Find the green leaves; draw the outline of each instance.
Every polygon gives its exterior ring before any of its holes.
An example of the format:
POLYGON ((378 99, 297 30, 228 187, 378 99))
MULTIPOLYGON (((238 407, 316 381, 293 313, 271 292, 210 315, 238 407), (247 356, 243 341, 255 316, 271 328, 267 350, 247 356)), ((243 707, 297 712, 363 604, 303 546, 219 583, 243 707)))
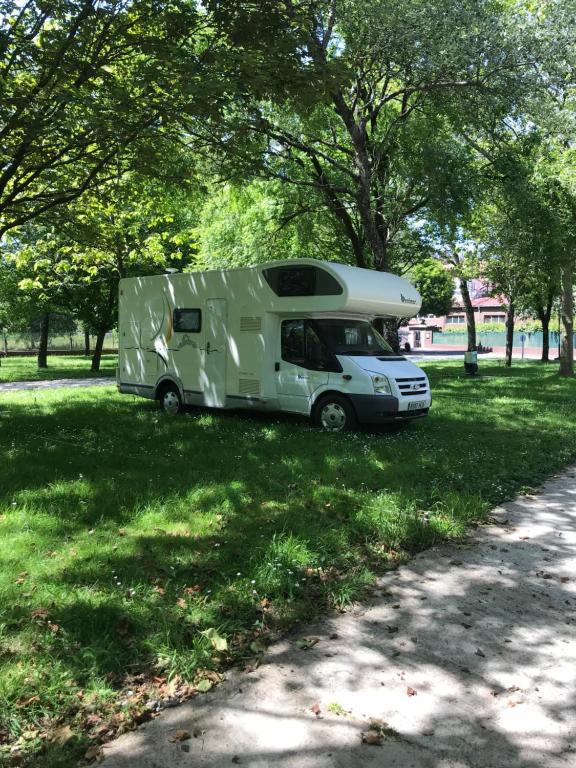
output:
POLYGON ((199 633, 207 638, 214 649, 219 652, 224 652, 228 650, 228 644, 226 638, 218 634, 217 630, 214 628, 210 628, 199 633))

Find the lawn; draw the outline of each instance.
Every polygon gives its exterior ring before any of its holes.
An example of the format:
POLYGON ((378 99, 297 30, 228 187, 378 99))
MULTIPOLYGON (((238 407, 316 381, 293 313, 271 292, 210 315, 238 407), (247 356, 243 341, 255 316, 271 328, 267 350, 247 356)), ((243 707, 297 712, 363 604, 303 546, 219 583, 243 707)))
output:
POLYGON ((100 371, 95 373, 90 370, 91 359, 83 356, 55 356, 48 357, 48 368, 39 370, 37 366, 37 358, 32 356, 28 357, 0 357, 0 382, 31 381, 53 379, 72 378, 76 379, 101 376, 111 377, 115 375, 115 370, 117 363, 117 355, 102 355, 100 371))
POLYGON ((18 393, 0 397, 0 717, 0 762, 32 760, 36 766, 69 766, 92 745, 147 718, 155 707, 209 688, 230 662, 252 665, 272 636, 329 608, 343 609, 363 594, 374 576, 440 539, 462 537, 469 522, 481 520, 494 504, 532 487, 576 457, 576 381, 558 380, 554 367, 529 362, 509 370, 486 361, 479 379, 463 378, 460 363, 427 364, 435 399, 431 417, 403 429, 327 435, 296 418, 195 411, 173 420, 159 413, 151 402, 117 394, 112 387, 18 393))

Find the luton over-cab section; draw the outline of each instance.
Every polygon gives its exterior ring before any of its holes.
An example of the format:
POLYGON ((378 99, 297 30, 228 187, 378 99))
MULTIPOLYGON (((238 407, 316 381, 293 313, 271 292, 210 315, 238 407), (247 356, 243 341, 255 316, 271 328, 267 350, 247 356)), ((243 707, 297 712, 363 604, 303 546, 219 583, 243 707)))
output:
POLYGON ((311 417, 316 424, 328 430, 339 431, 353 427, 358 422, 381 423, 425 417, 432 403, 428 379, 423 371, 391 348, 371 323, 376 318, 406 318, 415 315, 421 306, 421 296, 407 280, 394 275, 328 262, 304 259, 296 261, 278 261, 246 268, 121 279, 120 285, 118 390, 158 400, 166 412, 176 414, 186 405, 293 412, 311 417))

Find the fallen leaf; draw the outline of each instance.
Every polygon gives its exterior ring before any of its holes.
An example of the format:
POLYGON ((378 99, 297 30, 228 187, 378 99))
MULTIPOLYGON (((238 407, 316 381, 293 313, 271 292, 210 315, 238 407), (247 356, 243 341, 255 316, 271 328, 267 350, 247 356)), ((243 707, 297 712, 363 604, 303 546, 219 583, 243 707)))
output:
POLYGON ((176 605, 181 608, 186 610, 187 606, 186 600, 182 598, 178 598, 176 602, 176 605))
POLYGON ((177 730, 174 734, 169 740, 171 742, 180 742, 185 741, 191 738, 191 734, 185 730, 177 730))
POLYGON ((69 725, 65 725, 58 728, 51 733, 49 740, 50 742, 59 746, 63 746, 74 737, 74 733, 69 725))
POLYGON ((387 625, 387 629, 390 634, 393 634, 399 631, 399 627, 397 626, 387 625))
POLYGON ((370 745, 380 745, 382 742, 382 735, 379 731, 373 730, 369 730, 369 731, 361 733, 361 739, 363 743, 370 745))
POLYGON ((477 648, 474 654, 480 657, 485 657, 485 653, 479 648, 477 648))
POLYGON ((208 691, 212 688, 213 684, 214 683, 206 678, 205 678, 201 680, 200 680, 198 684, 197 683, 196 688, 199 692, 204 693, 208 691))
POLYGON ((466 629, 471 629, 472 627, 472 625, 463 622, 462 621, 461 626, 466 629))
POLYGON ((321 708, 319 704, 317 702, 310 707, 310 710, 317 716, 319 716, 321 712, 321 708))
POLYGON ((410 697, 416 696, 417 695, 417 691, 411 687, 409 685, 407 688, 407 695, 410 697))
POLYGON ((86 752, 84 756, 87 761, 92 761, 98 758, 102 755, 102 748, 98 745, 91 746, 86 752))
POLYGON ((305 637, 297 641, 296 644, 300 649, 306 650, 316 645, 320 640, 320 638, 311 636, 312 637, 305 637))
POLYGON ((262 654, 266 650, 266 646, 261 642, 260 642, 256 640, 250 643, 249 647, 252 652, 256 654, 262 654))
POLYGON ((40 700, 38 695, 35 695, 27 699, 18 701, 17 704, 18 707, 24 707, 28 706, 32 703, 40 700))

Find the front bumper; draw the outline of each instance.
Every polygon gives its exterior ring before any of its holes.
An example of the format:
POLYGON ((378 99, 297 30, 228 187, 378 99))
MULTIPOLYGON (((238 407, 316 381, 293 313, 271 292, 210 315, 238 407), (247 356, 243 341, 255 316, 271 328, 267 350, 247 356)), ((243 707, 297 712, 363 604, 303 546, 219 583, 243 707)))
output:
POLYGON ((351 395, 349 397, 355 409, 359 422, 376 424, 383 423, 398 422, 421 418, 428 415, 429 407, 421 409, 409 411, 399 411, 399 399, 393 396, 376 394, 372 395, 351 395))

